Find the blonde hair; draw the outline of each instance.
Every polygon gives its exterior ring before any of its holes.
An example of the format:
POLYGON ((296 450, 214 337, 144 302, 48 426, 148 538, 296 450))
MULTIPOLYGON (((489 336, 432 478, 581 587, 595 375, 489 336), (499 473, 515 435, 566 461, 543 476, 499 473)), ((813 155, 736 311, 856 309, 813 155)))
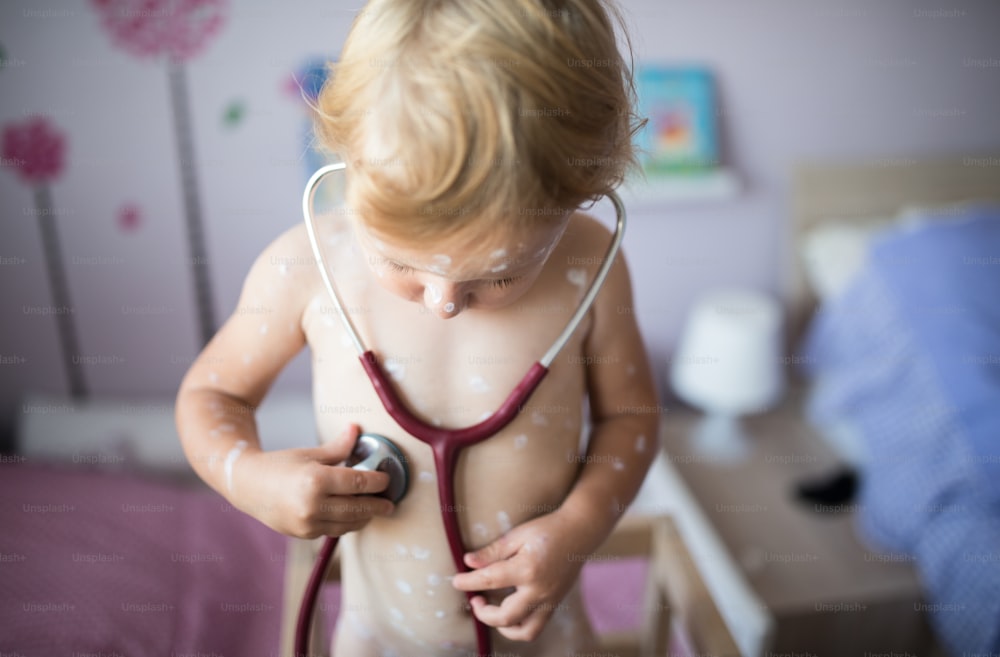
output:
POLYGON ((603 0, 372 0, 355 20, 338 62, 330 64, 330 75, 317 100, 315 129, 319 143, 348 162, 348 200, 370 229, 406 241, 445 239, 475 226, 485 235, 502 220, 515 229, 549 218, 560 218, 589 200, 596 200, 620 184, 627 170, 636 164, 633 137, 642 124, 635 113, 635 91, 630 65, 618 50, 614 26, 620 26, 631 54, 620 13, 603 0))

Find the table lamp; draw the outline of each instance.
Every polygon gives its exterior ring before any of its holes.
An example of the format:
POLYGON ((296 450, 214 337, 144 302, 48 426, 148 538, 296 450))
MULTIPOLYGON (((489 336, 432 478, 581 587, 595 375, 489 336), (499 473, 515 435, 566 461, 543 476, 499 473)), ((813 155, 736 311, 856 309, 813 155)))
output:
POLYGON ((716 459, 738 461, 746 457, 749 445, 739 426, 739 416, 765 411, 779 401, 785 386, 784 373, 780 360, 782 352, 782 315, 780 305, 768 296, 751 290, 725 288, 713 290, 703 296, 690 312, 670 368, 671 385, 679 398, 707 414, 694 433, 695 449, 716 459))

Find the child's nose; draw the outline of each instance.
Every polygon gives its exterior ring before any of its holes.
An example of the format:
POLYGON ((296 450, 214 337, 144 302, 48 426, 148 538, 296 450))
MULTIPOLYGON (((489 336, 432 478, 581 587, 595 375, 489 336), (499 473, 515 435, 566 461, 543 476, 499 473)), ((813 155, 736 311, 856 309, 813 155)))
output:
POLYGON ((441 318, 446 319, 456 316, 466 307, 467 293, 464 284, 437 277, 431 277, 424 281, 424 292, 423 299, 425 307, 434 312, 441 318))

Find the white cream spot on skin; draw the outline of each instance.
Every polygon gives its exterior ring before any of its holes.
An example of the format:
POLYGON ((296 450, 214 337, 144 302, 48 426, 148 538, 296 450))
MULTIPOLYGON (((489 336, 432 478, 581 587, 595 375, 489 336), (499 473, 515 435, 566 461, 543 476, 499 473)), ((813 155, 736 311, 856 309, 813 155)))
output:
POLYGON ((545 415, 537 411, 532 413, 531 420, 532 418, 532 423, 538 426, 548 426, 548 419, 545 415))
POLYGON ((234 432, 236 429, 235 425, 229 423, 225 423, 218 426, 217 429, 222 432, 234 432))
POLYGON ((509 532, 512 526, 509 516, 505 511, 501 511, 497 513, 497 521, 500 527, 501 533, 505 533, 509 532))
POLYGON ((502 263, 495 266, 490 269, 491 273, 496 273, 504 271, 508 268, 508 263, 502 263))
POLYGON ((392 358, 386 358, 384 362, 385 368, 392 378, 397 381, 402 381, 405 377, 405 366, 401 363, 392 358))
POLYGON ((482 523, 475 523, 472 528, 474 534, 480 537, 485 539, 489 534, 487 527, 482 523))
POLYGON ((430 551, 422 547, 414 545, 410 547, 410 552, 415 559, 422 560, 427 560, 430 556, 430 551))
POLYGON ((348 334, 344 333, 341 337, 340 341, 341 345, 345 347, 349 347, 353 346, 353 342, 351 338, 348 334))
POLYGON ((448 302, 443 308, 445 312, 450 313, 454 312, 455 310, 455 304, 452 302, 448 302))
POLYGON ((212 385, 218 384, 219 380, 219 376, 217 372, 213 371, 212 370, 209 374, 209 380, 212 385))
POLYGON ((646 447, 646 437, 644 434, 640 434, 637 438, 635 444, 635 451, 641 453, 645 451, 646 447))
POLYGON ((390 614, 395 621, 400 621, 404 620, 405 616, 403 614, 398 608, 392 607, 390 610, 390 614))
POLYGON ((446 613, 442 610, 438 610, 436 611, 435 612, 435 616, 440 619, 445 617, 446 613))
POLYGON ((490 258, 495 260, 496 259, 505 257, 507 255, 507 251, 504 247, 499 249, 495 250, 490 254, 490 258))
POLYGON ((473 392, 480 393, 485 393, 491 390, 491 386, 479 375, 473 375, 469 380, 469 385, 473 392))
POLYGON ((621 460, 617 459, 613 461, 613 468, 617 471, 621 471, 625 469, 625 465, 624 464, 621 460))
POLYGON ((431 589, 426 589, 425 593, 428 597, 432 597, 435 595, 435 591, 431 589))
POLYGON ((629 376, 634 376, 636 372, 636 368, 635 365, 630 363, 628 365, 626 369, 626 374, 629 376))
POLYGON ((477 423, 480 422, 484 421, 489 418, 492 414, 492 412, 490 411, 486 411, 477 419, 477 423))
POLYGON ((404 580, 396 580, 396 586, 402 593, 407 594, 412 594, 412 588, 409 583, 404 580))
POLYGON ((452 260, 450 256, 443 254, 436 254, 432 256, 432 260, 435 265, 445 268, 450 266, 452 264, 452 260))
POLYGON ((528 439, 527 435, 521 434, 514 438, 514 448, 519 450, 524 448, 526 446, 528 439))
POLYGON ((422 470, 418 476, 418 480, 425 483, 433 483, 435 480, 435 475, 431 472, 426 470, 422 470))
POLYGON ((433 573, 429 573, 427 577, 427 583, 432 586, 439 586, 442 581, 441 577, 437 574, 433 573))
POLYGON ((220 438, 221 436, 220 432, 216 429, 212 429, 214 430, 210 430, 209 435, 211 438, 216 439, 220 438))
POLYGON ((224 463, 224 468, 227 490, 232 492, 232 479, 233 467, 236 461, 249 444, 243 440, 239 440, 227 454, 224 463))
POLYGON ((371 639, 372 635, 371 630, 363 623, 354 610, 349 610, 347 614, 348 621, 358 636, 364 639, 371 639))
POLYGON ((581 268, 571 268, 566 271, 566 279, 575 286, 583 288, 587 285, 587 275, 585 270, 581 268))
POLYGON ((384 242, 376 238, 372 238, 372 243, 375 248, 381 252, 385 252, 387 248, 384 242))
POLYGON ((244 353, 242 357, 242 361, 244 365, 248 365, 252 362, 253 358, 249 353, 244 353))
POLYGON ((407 547, 402 544, 398 543, 393 546, 398 556, 404 556, 408 554, 407 547))
POLYGON ((443 295, 441 288, 433 284, 426 284, 425 289, 426 299, 431 305, 436 306, 442 301, 443 295))
POLYGON ((278 269, 280 274, 284 276, 285 275, 287 275, 288 271, 288 266, 284 263, 280 263, 278 269))

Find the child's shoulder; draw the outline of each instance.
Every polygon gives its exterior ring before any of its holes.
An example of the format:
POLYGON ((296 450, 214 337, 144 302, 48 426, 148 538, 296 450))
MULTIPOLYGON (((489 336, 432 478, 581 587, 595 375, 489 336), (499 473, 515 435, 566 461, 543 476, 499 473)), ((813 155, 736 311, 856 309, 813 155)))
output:
POLYGON ((261 300, 267 299, 274 304, 300 312, 315 294, 322 284, 307 231, 304 224, 300 222, 279 234, 257 256, 246 278, 244 285, 244 295, 261 300))
POLYGON ((576 211, 571 216, 558 247, 567 257, 579 259, 581 264, 599 264, 609 245, 612 238, 612 231, 601 221, 586 212, 576 211))

